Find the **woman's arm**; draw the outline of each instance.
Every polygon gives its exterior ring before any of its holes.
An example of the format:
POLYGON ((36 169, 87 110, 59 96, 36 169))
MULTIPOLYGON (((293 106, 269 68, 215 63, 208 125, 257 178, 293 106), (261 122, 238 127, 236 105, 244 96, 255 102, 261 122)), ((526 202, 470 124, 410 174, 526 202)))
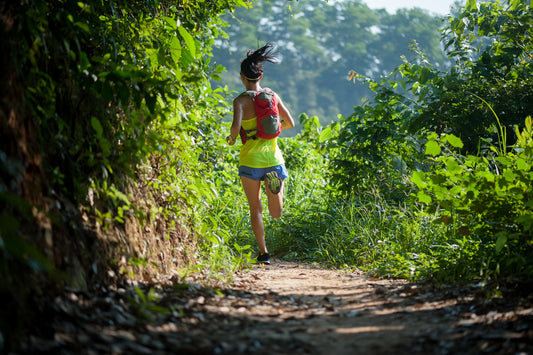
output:
POLYGON ((244 103, 240 96, 233 101, 233 119, 232 124, 230 130, 230 135, 226 137, 226 139, 229 145, 234 145, 239 134, 241 126, 244 110, 244 103))
POLYGON ((278 107, 280 115, 283 119, 282 124, 282 128, 285 129, 289 129, 294 127, 295 123, 292 117, 292 116, 287 108, 283 103, 280 97, 276 94, 277 104, 278 102, 278 107))

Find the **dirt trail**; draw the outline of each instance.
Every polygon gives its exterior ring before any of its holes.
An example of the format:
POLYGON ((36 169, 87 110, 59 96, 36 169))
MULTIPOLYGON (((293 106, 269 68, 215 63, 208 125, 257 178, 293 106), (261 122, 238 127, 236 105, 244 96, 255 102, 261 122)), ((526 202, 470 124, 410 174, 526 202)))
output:
POLYGON ((432 354, 525 353, 533 353, 533 307, 529 306, 518 306, 516 298, 510 305, 503 301, 499 311, 497 301, 478 300, 475 290, 452 287, 438 289, 431 286, 414 285, 402 280, 384 280, 370 279, 359 273, 347 273, 293 263, 280 262, 263 268, 256 266, 251 275, 256 281, 252 288, 258 293, 267 292, 279 295, 289 301, 281 307, 271 311, 270 316, 274 316, 281 324, 277 327, 273 325, 263 330, 262 338, 274 345, 279 334, 299 340, 306 345, 304 350, 318 354, 410 354, 417 353, 432 354))
MULTIPOLYGON (((269 266, 254 266, 253 271, 239 274, 232 288, 218 291, 191 285, 158 287, 152 297, 140 302, 133 286, 101 291, 98 295, 70 292, 56 299, 43 324, 23 345, 23 352, 65 354, 180 354, 184 353, 207 354, 424 354, 533 354, 533 302, 528 290, 524 293, 509 293, 504 297, 487 299, 480 297, 476 288, 438 287, 411 284, 405 281, 368 279, 364 274, 323 269, 312 265, 278 261, 269 266)), ((140 288, 147 295, 151 286, 141 284, 140 288)))
MULTIPOLYGON (((256 292, 268 292, 287 298, 288 304, 273 311, 282 324, 280 328, 273 327, 262 336, 273 337, 271 342, 275 343, 275 338, 280 334, 298 339, 305 343, 309 351, 324 354, 388 353, 411 352, 416 346, 417 337, 436 325, 427 323, 424 313, 451 305, 449 301, 429 306, 408 301, 407 295, 412 293, 412 288, 404 281, 369 280, 362 275, 328 270, 290 263, 276 263, 271 266, 255 269, 252 274, 257 280, 254 286, 256 292)), ((447 320, 437 326, 441 327, 449 327, 447 320)))

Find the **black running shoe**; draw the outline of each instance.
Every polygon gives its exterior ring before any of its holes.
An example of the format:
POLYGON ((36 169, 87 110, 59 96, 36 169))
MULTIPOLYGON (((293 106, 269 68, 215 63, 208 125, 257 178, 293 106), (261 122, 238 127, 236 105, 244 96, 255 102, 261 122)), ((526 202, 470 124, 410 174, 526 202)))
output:
POLYGON ((256 260, 257 264, 261 264, 270 265, 269 254, 270 253, 263 253, 258 256, 257 256, 256 260))

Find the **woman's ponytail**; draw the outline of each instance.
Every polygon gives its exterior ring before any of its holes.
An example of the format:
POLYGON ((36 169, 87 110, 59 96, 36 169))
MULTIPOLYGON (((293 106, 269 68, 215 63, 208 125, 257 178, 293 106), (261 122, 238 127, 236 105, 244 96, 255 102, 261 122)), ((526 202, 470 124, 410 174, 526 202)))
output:
POLYGON ((241 72, 248 80, 252 81, 259 80, 262 76, 264 70, 262 63, 266 61, 266 62, 275 63, 278 61, 277 55, 274 51, 274 46, 271 42, 267 42, 264 46, 254 51, 248 49, 247 56, 241 63, 241 72))

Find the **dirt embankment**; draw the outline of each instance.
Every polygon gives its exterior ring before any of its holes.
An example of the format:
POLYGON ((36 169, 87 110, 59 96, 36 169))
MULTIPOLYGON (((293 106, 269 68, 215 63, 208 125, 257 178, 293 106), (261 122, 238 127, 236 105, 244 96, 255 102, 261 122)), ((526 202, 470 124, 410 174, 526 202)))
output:
POLYGON ((114 289, 102 289, 98 295, 75 292, 70 292, 55 300, 47 317, 23 345, 23 351, 62 354, 86 353, 91 354, 176 354, 180 353, 215 354, 403 354, 533 354, 533 300, 527 290, 506 293, 503 297, 483 298, 477 288, 441 287, 412 284, 402 280, 384 280, 370 279, 359 273, 328 270, 306 264, 276 262, 267 267, 254 266, 253 270, 239 275, 231 289, 217 291, 190 285, 159 286, 149 293, 150 285, 140 285, 137 290, 132 286, 114 289), (141 289, 145 297, 138 297, 141 289))

